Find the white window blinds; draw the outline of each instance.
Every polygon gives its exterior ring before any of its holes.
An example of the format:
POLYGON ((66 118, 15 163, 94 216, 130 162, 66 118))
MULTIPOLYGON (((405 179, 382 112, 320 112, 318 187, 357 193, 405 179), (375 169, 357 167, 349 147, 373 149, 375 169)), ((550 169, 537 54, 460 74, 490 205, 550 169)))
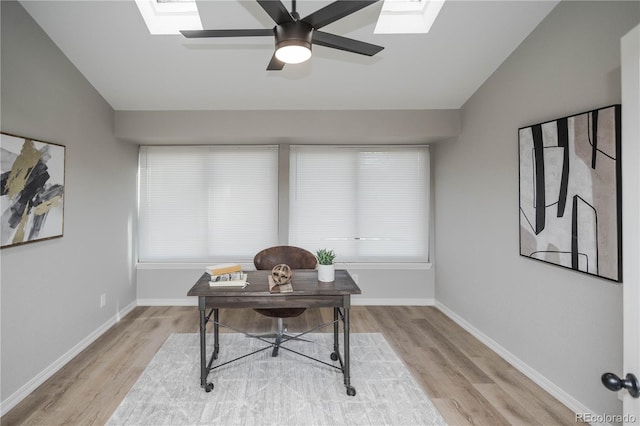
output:
POLYGON ((209 262, 213 260, 227 260, 251 259, 261 249, 278 244, 278 150, 276 146, 206 147, 193 146, 159 147, 141 147, 140 153, 139 182, 139 261, 144 262, 209 262))
POLYGON ((290 156, 290 210, 289 239, 291 244, 314 250, 321 248, 335 249, 339 262, 374 261, 423 262, 428 260, 429 225, 430 161, 428 147, 368 147, 292 146, 290 156))

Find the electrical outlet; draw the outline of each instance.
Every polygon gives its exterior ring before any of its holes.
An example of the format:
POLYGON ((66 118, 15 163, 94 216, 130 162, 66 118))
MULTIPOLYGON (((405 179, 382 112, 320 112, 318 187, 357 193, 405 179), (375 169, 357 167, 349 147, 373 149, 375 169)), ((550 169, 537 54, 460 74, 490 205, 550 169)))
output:
POLYGON ((106 303, 106 293, 104 293, 100 295, 100 308, 101 308, 105 307, 106 303))

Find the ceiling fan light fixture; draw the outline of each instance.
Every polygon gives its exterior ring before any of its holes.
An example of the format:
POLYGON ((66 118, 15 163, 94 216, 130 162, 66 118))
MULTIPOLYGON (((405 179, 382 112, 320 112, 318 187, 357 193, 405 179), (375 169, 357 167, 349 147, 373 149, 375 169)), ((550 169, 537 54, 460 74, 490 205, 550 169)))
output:
POLYGON ((277 59, 287 64, 297 64, 307 61, 311 56, 312 34, 313 28, 305 22, 301 21, 289 22, 276 26, 275 31, 275 46, 276 48, 275 55, 277 59))
POLYGON ((298 64, 307 61, 311 56, 311 46, 301 42, 298 40, 293 40, 289 41, 285 41, 276 47, 275 55, 277 59, 287 64, 298 64))

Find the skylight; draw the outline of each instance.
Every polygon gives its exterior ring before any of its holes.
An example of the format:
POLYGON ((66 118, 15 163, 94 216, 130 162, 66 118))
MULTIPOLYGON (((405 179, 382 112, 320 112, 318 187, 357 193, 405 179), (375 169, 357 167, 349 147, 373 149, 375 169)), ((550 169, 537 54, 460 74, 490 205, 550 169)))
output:
POLYGON ((383 6, 375 28, 374 33, 380 34, 423 33, 428 33, 446 0, 384 0, 383 6))
POLYGON ((178 30, 202 30, 202 24, 195 0, 135 0, 139 10, 151 34, 180 34, 178 30))

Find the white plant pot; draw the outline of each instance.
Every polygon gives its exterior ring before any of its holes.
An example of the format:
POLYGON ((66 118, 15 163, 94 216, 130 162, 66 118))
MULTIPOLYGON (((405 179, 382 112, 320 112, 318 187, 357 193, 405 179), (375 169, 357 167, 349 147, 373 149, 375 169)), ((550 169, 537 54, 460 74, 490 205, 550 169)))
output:
POLYGON ((333 264, 329 265, 318 265, 318 280, 322 282, 333 282, 335 279, 335 266, 336 265, 333 264))

